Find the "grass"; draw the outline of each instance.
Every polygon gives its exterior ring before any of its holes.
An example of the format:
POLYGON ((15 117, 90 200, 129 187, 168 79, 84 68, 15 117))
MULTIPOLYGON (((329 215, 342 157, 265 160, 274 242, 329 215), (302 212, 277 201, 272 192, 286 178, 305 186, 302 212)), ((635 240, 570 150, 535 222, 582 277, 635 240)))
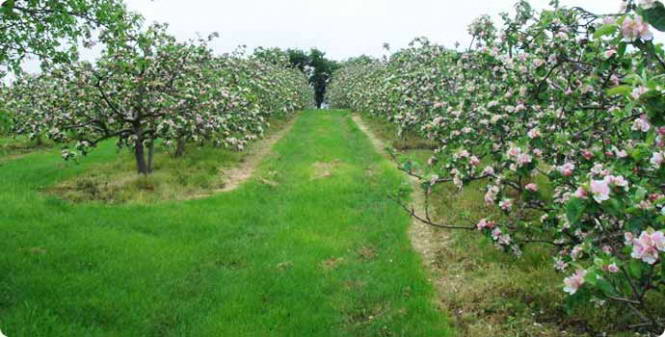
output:
POLYGON ((113 144, 106 144, 77 165, 63 162, 54 151, 35 153, 3 163, 0 172, 3 188, 0 192, 0 240, 4 243, 0 260, 0 329, 9 336, 253 336, 448 336, 452 334, 445 317, 435 307, 432 288, 406 235, 409 219, 385 196, 404 182, 404 177, 374 151, 367 139, 343 111, 309 111, 300 115, 290 133, 276 145, 272 154, 263 161, 253 178, 236 190, 200 200, 146 204, 109 205, 96 203, 74 204, 39 191, 118 160, 113 144), (274 184, 261 183, 261 178, 269 175, 274 184))
MULTIPOLYGON (((207 196, 225 187, 230 178, 225 170, 238 165, 265 143, 258 141, 250 144, 246 150, 242 152, 210 145, 188 145, 184 156, 177 159, 169 149, 158 146, 155 155, 153 173, 147 176, 136 174, 136 166, 133 154, 125 149, 119 151, 114 160, 94 163, 84 172, 46 188, 45 192, 75 203, 85 203, 94 202, 112 204, 135 203, 145 204, 161 202, 167 200, 185 200, 207 196)), ((289 122, 287 115, 271 118, 271 127, 265 135, 268 139, 279 130, 283 129, 289 122)))
POLYGON ((20 156, 33 151, 48 149, 54 146, 52 143, 48 141, 38 142, 30 139, 24 136, 10 137, 12 136, 4 136, 0 135, 0 162, 6 158, 12 158, 20 156))
MULTIPOLYGON (((564 335, 585 336, 598 336, 609 330, 608 336, 637 336, 624 330, 631 321, 625 311, 611 306, 595 307, 591 306, 578 308, 572 312, 565 312, 562 288, 562 276, 553 271, 552 252, 540 246, 529 246, 520 259, 497 250, 488 240, 477 234, 464 231, 448 231, 434 229, 436 260, 431 267, 431 272, 443 303, 453 318, 459 336, 560 336, 564 335)), ((483 199, 485 192, 477 181, 466 186, 460 192, 453 186, 440 186, 433 193, 431 203, 437 219, 440 223, 470 225, 485 217, 499 218, 503 216, 494 208, 485 206, 483 199)), ((396 129, 394 125, 380 118, 362 115, 374 133, 398 149, 402 155, 424 166, 432 151, 422 149, 418 135, 409 132, 400 138, 396 137, 396 129)), ((538 186, 546 186, 545 182, 540 181, 538 186)))

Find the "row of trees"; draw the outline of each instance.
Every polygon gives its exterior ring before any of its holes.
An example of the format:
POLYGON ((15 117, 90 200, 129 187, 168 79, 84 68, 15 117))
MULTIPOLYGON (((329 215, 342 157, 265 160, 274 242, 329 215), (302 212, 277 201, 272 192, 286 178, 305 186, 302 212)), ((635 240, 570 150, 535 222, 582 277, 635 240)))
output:
POLYGON ((596 15, 579 8, 564 8, 552 0, 552 8, 537 13, 526 1, 517 2, 515 16, 502 15, 503 25, 499 28, 485 15, 468 26, 473 40, 469 49, 461 52, 435 45, 422 38, 383 61, 364 58, 352 60, 337 72, 328 94, 333 105, 382 116, 398 125, 400 132, 414 131, 438 143, 425 170, 414 170, 415 164, 404 160, 400 168, 420 179, 426 197, 440 184, 453 184, 461 188, 474 181, 486 190, 484 201, 498 210, 471 224, 438 224, 425 211, 422 216, 407 207, 411 214, 424 222, 442 228, 474 230, 488 237, 500 248, 519 255, 526 244, 542 244, 552 247, 554 268, 566 274, 563 288, 571 305, 582 302, 613 303, 632 310, 636 328, 661 332, 665 325, 662 314, 665 291, 665 133, 665 57, 662 45, 653 43, 653 29, 665 31, 665 8, 659 0, 628 1, 616 15, 596 15))
MULTIPOLYGON (((268 54, 258 52, 249 56, 239 53, 216 56, 207 43, 217 35, 195 41, 178 41, 166 32, 166 25, 143 26, 140 17, 128 14, 118 15, 104 7, 91 19, 92 8, 81 8, 82 17, 96 22, 94 18, 113 15, 112 25, 100 26, 99 40, 105 45, 101 56, 95 63, 75 61, 75 50, 70 50, 68 62, 59 62, 53 57, 44 57, 42 73, 28 76, 17 71, 17 79, 2 91, 3 108, 11 119, 13 132, 34 138, 45 137, 67 145, 62 153, 64 158, 70 159, 87 153, 103 140, 115 139, 119 148, 130 148, 135 155, 138 173, 145 174, 152 172, 152 155, 157 144, 173 147, 175 155, 182 155, 187 143, 211 143, 242 149, 246 143, 262 135, 272 113, 289 113, 311 105, 313 101, 312 91, 302 73, 290 66, 287 52, 280 51, 268 54)), ((90 0, 90 5, 102 6, 98 1, 90 0)))

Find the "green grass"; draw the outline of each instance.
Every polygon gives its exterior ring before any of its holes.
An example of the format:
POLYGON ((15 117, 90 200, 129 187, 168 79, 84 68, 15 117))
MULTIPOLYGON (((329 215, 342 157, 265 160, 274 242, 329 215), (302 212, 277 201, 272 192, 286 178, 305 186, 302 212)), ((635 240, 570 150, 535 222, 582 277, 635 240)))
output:
POLYGON ((0 162, 7 158, 2 157, 6 157, 12 156, 14 157, 38 150, 42 150, 47 149, 53 147, 52 143, 48 141, 39 142, 34 140, 30 140, 28 137, 24 136, 11 137, 11 136, 0 136, 0 162))
POLYGON ((139 205, 72 204, 38 191, 81 174, 102 163, 113 162, 117 155, 112 144, 106 144, 77 165, 63 162, 55 152, 39 152, 0 164, 0 204, 0 237, 3 252, 0 256, 0 327, 9 337, 28 336, 322 336, 448 336, 452 334, 444 315, 435 309, 433 291, 407 238, 408 217, 386 198, 405 178, 373 150, 367 138, 359 131, 346 112, 309 111, 300 115, 292 131, 274 147, 274 153, 264 160, 252 179, 235 191, 200 200, 139 205), (258 177, 269 175, 276 184, 263 184, 258 177))
POLYGON ((45 192, 76 203, 84 203, 95 202, 112 204, 131 203, 155 203, 166 200, 186 200, 201 195, 207 195, 213 190, 222 188, 225 182, 225 178, 221 171, 224 166, 236 164, 244 157, 245 153, 207 145, 189 147, 185 156, 176 159, 170 151, 162 151, 155 153, 154 164, 154 172, 147 176, 136 174, 136 166, 133 154, 126 150, 120 151, 114 160, 101 162, 90 166, 88 170, 82 174, 74 176, 46 189, 45 192))

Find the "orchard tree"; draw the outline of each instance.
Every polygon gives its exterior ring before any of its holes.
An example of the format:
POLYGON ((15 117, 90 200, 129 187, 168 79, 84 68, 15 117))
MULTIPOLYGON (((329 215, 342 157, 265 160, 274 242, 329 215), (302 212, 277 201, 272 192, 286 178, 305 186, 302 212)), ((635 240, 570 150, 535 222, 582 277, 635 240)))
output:
POLYGON ((337 72, 330 90, 333 104, 385 117, 401 129, 418 132, 438 144, 424 167, 395 154, 402 170, 418 178, 426 199, 441 185, 452 184, 460 189, 472 183, 485 191, 483 201, 490 209, 472 222, 459 224, 439 223, 431 218, 432 211, 418 212, 400 201, 405 210, 423 222, 440 228, 478 231, 501 249, 519 256, 526 245, 536 244, 551 248, 553 267, 564 274, 562 288, 567 295, 567 306, 590 302, 607 306, 610 302, 631 313, 632 328, 661 333, 665 325, 662 314, 665 291, 665 140, 665 53, 661 45, 653 43, 653 30, 665 31, 665 7, 659 0, 624 1, 620 13, 599 16, 579 8, 566 8, 553 1, 553 8, 537 12, 523 0, 515 6, 515 16, 502 15, 503 25, 498 27, 485 15, 468 26, 473 41, 467 51, 449 50, 419 38, 408 48, 397 52, 384 61, 351 64, 337 72))
POLYGON ((325 57, 325 53, 313 47, 308 54, 301 50, 295 49, 289 49, 286 51, 288 55, 289 61, 293 67, 305 73, 308 77, 310 84, 314 90, 316 105, 319 109, 325 100, 326 88, 335 70, 339 68, 339 64, 335 61, 325 57))
POLYGON ((44 62, 53 62, 64 63, 76 60, 78 44, 82 42, 87 45, 93 44, 95 30, 100 29, 117 32, 123 31, 141 18, 137 15, 128 12, 122 0, 1 0, 0 5, 0 67, 18 73, 21 69, 21 64, 26 57, 35 56, 44 62))
POLYGON ((0 83, 0 135, 4 135, 8 134, 11 129, 11 118, 9 112, 7 108, 7 104, 9 92, 8 87, 4 83, 0 83))
POLYGON ((186 143, 212 143, 242 150, 247 143, 261 136, 268 125, 267 118, 276 112, 290 113, 311 105, 312 93, 303 74, 289 67, 285 56, 279 61, 255 57, 245 57, 240 54, 214 56, 208 45, 209 39, 183 43, 166 33, 166 25, 153 25, 146 29, 137 26, 119 33, 103 32, 101 37, 106 47, 101 57, 95 64, 84 62, 53 66, 39 76, 22 75, 9 90, 10 103, 16 133, 33 136, 45 134, 56 142, 68 144, 62 155, 67 159, 84 155, 102 141, 113 139, 120 148, 129 148, 134 152, 138 173, 147 174, 152 171, 152 158, 157 143, 175 147, 175 155, 183 155, 186 143))
POLYGON ((325 53, 317 49, 311 49, 309 56, 309 65, 312 69, 310 76, 310 82, 314 89, 317 108, 320 108, 325 99, 326 89, 334 71, 339 67, 336 61, 325 58, 325 53))
POLYGON ((12 134, 21 134, 38 143, 49 133, 55 122, 54 117, 59 113, 66 113, 71 106, 72 102, 63 92, 64 83, 62 79, 53 75, 52 71, 45 71, 40 74, 20 74, 11 85, 6 88, 2 97, 8 130, 11 125, 12 134))
POLYGON ((306 68, 306 67, 310 65, 310 57, 305 51, 297 49, 287 49, 288 59, 289 57, 289 63, 294 67, 304 73, 306 68))
MULTIPOLYGON (((138 30, 125 35, 119 40, 107 40, 108 47, 96 65, 85 62, 60 67, 52 72, 57 80, 56 102, 50 101, 50 109, 44 109, 44 119, 29 118, 30 123, 37 125, 49 125, 49 137, 61 142, 76 141, 75 148, 63 150, 63 156, 68 159, 85 153, 102 141, 115 138, 118 146, 131 148, 134 152, 138 173, 147 174, 152 171, 152 159, 155 143, 159 138, 178 137, 177 133, 166 132, 167 126, 186 123, 191 119, 179 113, 189 104, 188 98, 196 94, 204 95, 208 89, 200 86, 193 74, 199 71, 199 59, 209 57, 207 48, 179 43, 171 36, 165 33, 165 25, 153 25, 144 31, 138 30)), ((201 133, 205 128, 189 129, 201 133)))

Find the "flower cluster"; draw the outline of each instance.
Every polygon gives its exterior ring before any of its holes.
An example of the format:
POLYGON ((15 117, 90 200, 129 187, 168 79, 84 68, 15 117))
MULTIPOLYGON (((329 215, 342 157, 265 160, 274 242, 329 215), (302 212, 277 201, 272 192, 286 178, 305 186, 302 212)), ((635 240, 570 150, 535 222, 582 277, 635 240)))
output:
MULTIPOLYGON (((503 15, 503 26, 497 27, 486 16, 474 22, 469 29, 473 37, 471 48, 463 51, 447 49, 419 37, 409 48, 398 51, 384 60, 353 59, 337 73, 329 91, 333 105, 380 116, 396 124, 400 132, 415 132, 439 144, 431 155, 427 169, 440 178, 426 185, 429 191, 438 184, 455 183, 458 187, 471 183, 485 185, 484 203, 496 207, 496 212, 478 215, 485 219, 467 227, 477 229, 504 250, 519 254, 526 244, 545 244, 551 247, 555 268, 563 272, 575 269, 573 276, 565 278, 564 289, 571 297, 571 303, 591 298, 626 305, 636 312, 635 320, 644 320, 653 310, 646 299, 652 294, 665 292, 665 275, 662 234, 665 227, 665 169, 665 131, 665 52, 653 43, 653 29, 665 29, 660 22, 647 21, 665 15, 665 9, 660 1, 625 1, 625 10, 615 15, 600 17, 579 8, 556 7, 539 13, 522 0, 517 4, 515 16, 503 15)), ((657 319, 639 323, 656 329, 665 324, 657 319)))

